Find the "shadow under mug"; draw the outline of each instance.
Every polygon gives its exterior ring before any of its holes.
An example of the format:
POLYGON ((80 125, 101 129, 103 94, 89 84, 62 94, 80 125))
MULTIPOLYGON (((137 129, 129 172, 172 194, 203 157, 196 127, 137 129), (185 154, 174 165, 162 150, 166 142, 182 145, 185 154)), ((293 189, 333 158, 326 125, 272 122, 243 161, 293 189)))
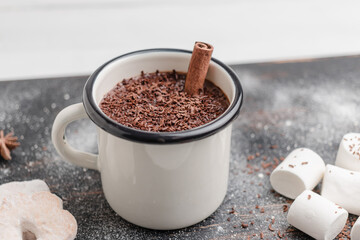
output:
POLYGON ((100 171, 104 194, 111 207, 123 218, 130 222, 143 227, 161 230, 177 229, 192 225, 204 219, 213 213, 223 201, 227 190, 229 166, 231 135, 231 123, 238 116, 242 104, 243 94, 240 82, 235 73, 227 66, 218 60, 212 58, 206 78, 223 90, 230 100, 230 106, 221 116, 207 124, 189 130, 176 132, 148 132, 127 127, 116 122, 105 115, 100 109, 98 105, 104 95, 108 92, 122 79, 137 76, 142 72, 169 71, 174 70, 186 73, 191 56, 191 51, 175 49, 149 49, 134 52, 112 59, 97 69, 88 79, 83 90, 83 102, 69 106, 61 111, 57 116, 54 122, 52 132, 52 141, 59 154, 68 161, 76 165, 100 171), (88 117, 97 125, 98 137, 98 155, 78 151, 67 144, 64 134, 66 126, 73 121, 88 117))

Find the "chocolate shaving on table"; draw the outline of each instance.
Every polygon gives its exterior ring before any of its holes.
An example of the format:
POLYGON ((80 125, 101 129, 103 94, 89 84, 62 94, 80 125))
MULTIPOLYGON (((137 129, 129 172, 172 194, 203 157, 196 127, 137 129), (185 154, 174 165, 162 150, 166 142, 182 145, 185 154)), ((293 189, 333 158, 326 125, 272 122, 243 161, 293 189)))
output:
POLYGON ((242 228, 248 228, 249 225, 244 223, 241 224, 242 228))
POLYGON ((283 205, 283 212, 287 212, 289 208, 289 206, 287 205, 283 205))
POLYGON ((119 123, 129 127, 146 131, 161 132, 172 132, 186 130, 203 125, 217 118, 226 110, 229 105, 229 101, 222 91, 216 86, 210 82, 206 80, 204 88, 197 96, 189 96, 184 90, 186 74, 177 72, 174 70, 170 72, 143 73, 137 77, 122 80, 107 94, 104 97, 100 103, 101 110, 109 117, 119 123))
POLYGON ((275 229, 273 229, 271 222, 268 227, 269 230, 271 231, 275 231, 275 229))

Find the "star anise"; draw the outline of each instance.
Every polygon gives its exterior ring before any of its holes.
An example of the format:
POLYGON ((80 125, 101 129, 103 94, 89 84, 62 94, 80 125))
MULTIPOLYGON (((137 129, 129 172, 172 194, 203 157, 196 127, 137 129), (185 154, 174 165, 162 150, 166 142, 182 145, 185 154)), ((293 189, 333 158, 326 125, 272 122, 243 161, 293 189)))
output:
POLYGON ((18 138, 12 135, 14 134, 11 132, 4 136, 4 131, 2 130, 0 130, 0 153, 2 157, 6 160, 11 160, 11 158, 10 151, 15 148, 19 146, 20 144, 17 140, 18 138))

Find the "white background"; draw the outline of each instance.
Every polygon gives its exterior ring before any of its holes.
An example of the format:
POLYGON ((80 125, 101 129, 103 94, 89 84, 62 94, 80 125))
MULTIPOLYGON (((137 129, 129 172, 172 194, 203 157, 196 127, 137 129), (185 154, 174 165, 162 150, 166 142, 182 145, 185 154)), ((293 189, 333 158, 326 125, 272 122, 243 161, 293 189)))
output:
POLYGON ((340 0, 222 0, 184 0, 180 1, 160 0, 147 1, 143 0, 122 0, 118 1, 106 0, 0 0, 0 80, 79 75, 89 74, 106 61, 114 57, 130 51, 148 48, 166 47, 187 49, 191 50, 196 40, 208 42, 214 45, 215 49, 213 56, 229 64, 329 56, 356 54, 360 53, 360 1, 340 0))

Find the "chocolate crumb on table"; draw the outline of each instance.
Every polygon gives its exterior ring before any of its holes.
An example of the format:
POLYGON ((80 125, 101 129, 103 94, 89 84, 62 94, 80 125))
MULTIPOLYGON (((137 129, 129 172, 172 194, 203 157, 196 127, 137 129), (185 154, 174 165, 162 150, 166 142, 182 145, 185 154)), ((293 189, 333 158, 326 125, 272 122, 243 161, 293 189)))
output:
POLYGON ((139 76, 123 80, 116 85, 111 91, 106 94, 100 103, 100 108, 108 117, 125 126, 146 131, 161 132, 171 132, 187 130, 203 125, 215 119, 225 112, 229 105, 229 101, 224 93, 216 86, 209 81, 205 81, 204 88, 198 95, 190 96, 184 90, 186 74, 174 71, 168 72, 143 73, 139 76))
POLYGON ((237 214, 237 212, 233 206, 231 211, 229 211, 229 214, 237 214))
POLYGON ((274 229, 273 228, 271 222, 268 227, 269 230, 273 232, 274 231, 276 230, 274 229))
POLYGON ((271 166, 273 164, 271 163, 266 163, 262 162, 261 165, 263 169, 265 169, 271 166))
POLYGON ((283 205, 283 212, 287 212, 289 208, 288 205, 283 205))

